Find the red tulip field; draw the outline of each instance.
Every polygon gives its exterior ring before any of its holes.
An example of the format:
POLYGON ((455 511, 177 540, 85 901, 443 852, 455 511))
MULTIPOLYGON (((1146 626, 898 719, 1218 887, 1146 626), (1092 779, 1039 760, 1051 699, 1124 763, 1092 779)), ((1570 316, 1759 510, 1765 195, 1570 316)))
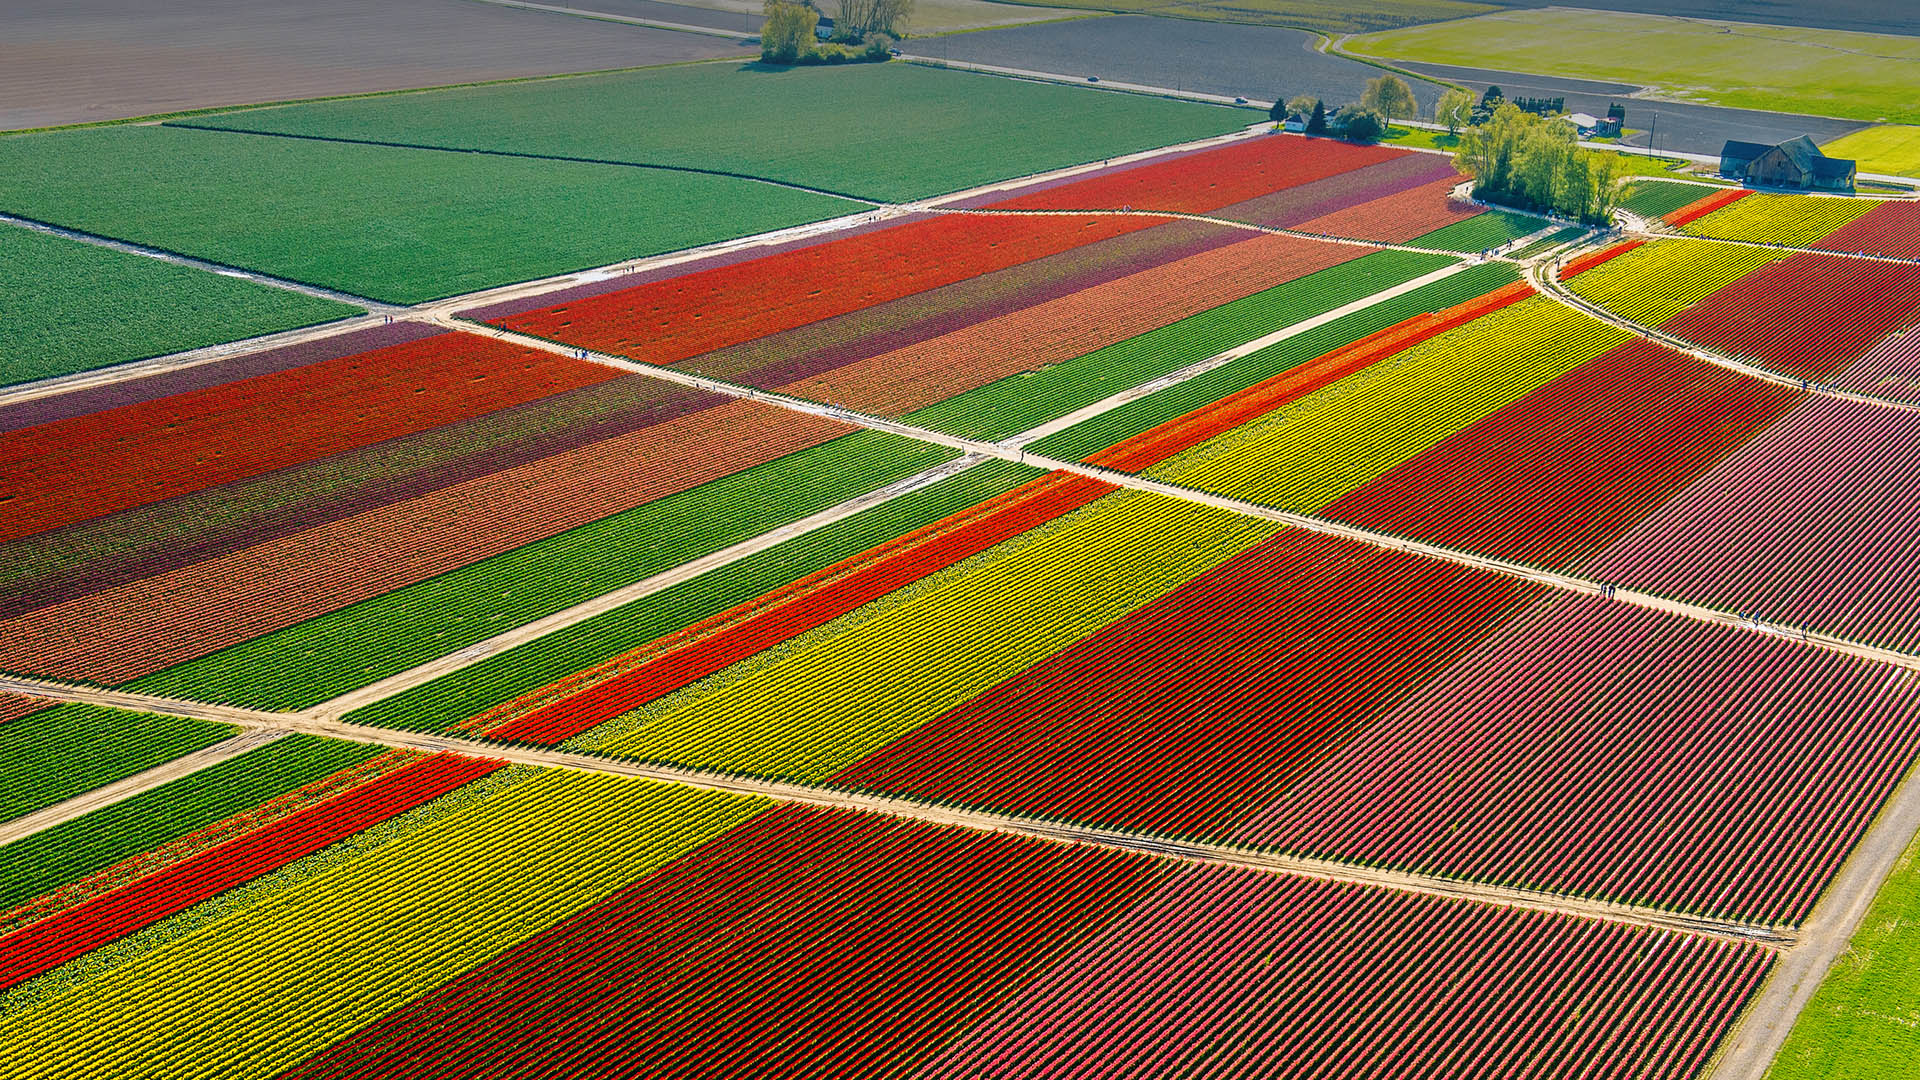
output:
MULTIPOLYGON (((846 202, 845 216, 361 315, 327 326, 4 387, 0 419, 0 1080, 118 1078, 631 1077, 1761 1080, 1815 983, 1876 959, 1842 951, 1920 819, 1920 265, 1912 199, 1751 192, 1638 163, 1611 229, 1481 201, 1431 131, 1397 129, 1379 145, 1265 132, 1264 111, 1031 81, 1032 100, 1114 99, 1131 119, 1191 110, 1199 140, 1141 154, 1092 130, 1067 167, 898 204, 846 202)), ((192 137, 674 176, 715 172, 650 119, 665 105, 608 100, 593 126, 539 105, 546 85, 625 87, 634 73, 505 82, 260 109, 258 133, 199 126, 192 137), (361 137, 429 105, 440 119, 404 148, 361 137)), ((899 105, 935 134, 977 117, 931 90, 974 75, 907 59, 837 68, 720 62, 686 70, 811 93, 902 72, 899 105)), ((790 152, 716 97, 710 138, 760 139, 717 169, 742 186, 757 155, 790 152)), ((1001 113, 1007 140, 1032 140, 1051 114, 1001 113)), ((836 112, 805 136, 836 147, 857 124, 836 112)), ((910 149, 893 131, 836 168, 910 149)))

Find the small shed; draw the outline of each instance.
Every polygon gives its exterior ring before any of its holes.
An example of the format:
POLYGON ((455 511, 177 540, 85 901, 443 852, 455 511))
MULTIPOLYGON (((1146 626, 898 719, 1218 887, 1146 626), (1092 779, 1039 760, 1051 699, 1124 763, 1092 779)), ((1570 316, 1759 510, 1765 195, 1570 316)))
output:
POLYGON ((1852 191, 1858 167, 1854 160, 1833 158, 1824 155, 1810 137, 1804 135, 1773 146, 1739 141, 1728 141, 1722 149, 1721 173, 1758 185, 1813 190, 1852 191))

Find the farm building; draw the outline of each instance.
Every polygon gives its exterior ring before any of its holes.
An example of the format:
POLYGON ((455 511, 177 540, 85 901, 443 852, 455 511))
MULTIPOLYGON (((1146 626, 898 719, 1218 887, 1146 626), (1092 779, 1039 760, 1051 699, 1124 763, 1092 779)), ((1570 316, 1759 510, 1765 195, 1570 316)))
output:
POLYGON ((1729 140, 1722 150, 1721 173, 1763 186, 1848 191, 1853 189, 1857 166, 1853 160, 1826 157, 1808 136, 1804 135, 1773 146, 1729 140))

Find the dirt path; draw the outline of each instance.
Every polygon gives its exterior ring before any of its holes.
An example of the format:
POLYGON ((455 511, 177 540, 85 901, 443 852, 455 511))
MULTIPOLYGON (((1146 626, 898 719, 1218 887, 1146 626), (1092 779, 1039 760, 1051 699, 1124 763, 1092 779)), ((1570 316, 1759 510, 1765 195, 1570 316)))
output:
MULTIPOLYGON (((1020 446, 961 437, 787 395, 763 391, 683 371, 636 362, 623 357, 562 345, 540 338, 445 317, 443 325, 484 333, 528 347, 585 359, 681 385, 760 402, 951 448, 977 456, 999 458, 1095 478, 1119 486, 1202 504, 1389 549, 1395 549, 1590 595, 1606 595, 1609 583, 1370 530, 1331 520, 1264 506, 1111 469, 1032 454, 1020 446)), ((1791 638, 1819 648, 1920 672, 1920 656, 1872 646, 1798 627, 1763 623, 1728 612, 1615 585, 1611 596, 1615 601, 1687 617, 1703 623, 1791 638)), ((1833 395, 1866 397, 1835 390, 1833 395)))
POLYGON ((1786 950, 1721 1046, 1706 1075, 1713 1080, 1763 1080, 1792 1026, 1834 963, 1845 950, 1886 879, 1920 828, 1920 780, 1914 771, 1904 778, 1819 900, 1793 948, 1786 950))
POLYGON ((892 499, 944 480, 980 463, 983 458, 967 455, 773 530, 511 630, 315 706, 306 713, 324 719, 338 719, 356 709, 406 691, 536 639, 558 631, 861 512, 892 499))
POLYGON ((324 288, 224 264, 182 255, 169 251, 48 224, 0 212, 0 224, 32 230, 128 254, 137 255, 318 298, 361 307, 374 314, 397 315, 406 312, 408 308, 352 294, 324 288))
POLYGON ((1528 279, 1539 293, 1592 318, 1608 323, 1640 337, 1704 361, 1765 382, 1805 390, 1810 393, 1856 403, 1911 412, 1920 412, 1920 404, 1842 389, 1772 371, 1702 347, 1694 343, 1627 319, 1574 293, 1558 276, 1563 256, 1550 260, 1544 260, 1530 267, 1528 279))
POLYGON ((1003 444, 1012 447, 1024 447, 1082 422, 1201 375, 1287 340, 1313 331, 1351 314, 1391 300, 1466 270, 1467 263, 1457 263, 1315 316, 1116 394, 1005 440, 1003 444))
POLYGON ((86 792, 40 810, 0 824, 0 847, 7 844, 173 781, 285 737, 289 730, 250 727, 235 736, 110 784, 86 792))
MULTIPOLYGON (((65 701, 76 701, 142 711, 217 718, 270 738, 295 732, 432 752, 449 752, 502 759, 514 763, 643 778, 709 790, 762 796, 784 801, 868 811, 952 825, 1123 849, 1193 862, 1237 866, 1524 909, 1565 914, 1690 934, 1734 939, 1782 950, 1793 946, 1798 937, 1793 931, 1732 921, 1676 915, 1664 910, 1312 859, 1256 853, 1231 846, 1170 840, 1089 826, 1042 821, 851 791, 592 756, 559 749, 501 743, 351 724, 306 713, 274 713, 228 706, 213 706, 121 691, 0 675, 0 688, 65 701)), ((178 776, 194 771, 182 766, 178 776)))
MULTIPOLYGON (((1343 246, 1359 247, 1375 251, 1399 251, 1419 254, 1504 262, 1524 266, 1524 261, 1501 254, 1487 255, 1330 235, 1276 227, 1201 214, 1170 211, 1093 209, 1017 209, 930 207, 928 212, 996 216, 1112 216, 1194 221, 1251 232, 1343 246)), ((1557 224, 1509 242, 1496 252, 1516 249, 1566 226, 1557 224)))

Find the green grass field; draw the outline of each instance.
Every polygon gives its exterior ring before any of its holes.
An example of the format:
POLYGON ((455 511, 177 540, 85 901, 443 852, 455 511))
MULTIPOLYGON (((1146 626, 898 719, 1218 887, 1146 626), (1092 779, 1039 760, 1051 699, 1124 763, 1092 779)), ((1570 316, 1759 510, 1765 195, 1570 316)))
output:
POLYGON ((0 211, 391 302, 412 303, 832 217, 861 208, 844 200, 731 178, 627 167, 261 137, 143 125, 0 138, 0 211))
POLYGON ((1796 1022, 1767 1075, 1768 1080, 1867 1080, 1910 1075, 1913 1062, 1920 1061, 1920 839, 1915 840, 1885 882, 1854 936, 1796 1022))
MULTIPOLYGON (((1192 19, 1296 27, 1336 33, 1360 33, 1442 20, 1461 19, 1499 9, 1495 6, 1459 0, 1215 0, 1172 2, 1165 0, 1034 0, 1049 7, 1132 14, 1150 14, 1192 19)), ((1025 4, 1028 0, 1001 0, 1008 4, 1025 4)))
POLYGON ((1888 125, 1874 127, 1845 136, 1824 145, 1822 150, 1831 156, 1857 159, 1861 171, 1920 178, 1920 126, 1888 125))
POLYGON ((37 380, 329 321, 358 313, 361 309, 154 259, 124 253, 23 228, 0 226, 0 367, 0 386, 37 380))
POLYGON ((709 64, 601 76, 291 106, 218 115, 177 122, 200 127, 702 169, 758 177, 877 201, 907 201, 1003 179, 1238 130, 1258 118, 1252 111, 987 76, 902 63, 764 70, 757 65, 709 64))
POLYGON ((1920 82, 1920 37, 1915 38, 1581 10, 1553 9, 1502 12, 1465 20, 1390 31, 1351 40, 1344 47, 1359 55, 1581 78, 1642 83, 1658 90, 1661 97, 1780 112, 1797 112, 1876 122, 1920 122, 1920 99, 1912 91, 1920 82))

